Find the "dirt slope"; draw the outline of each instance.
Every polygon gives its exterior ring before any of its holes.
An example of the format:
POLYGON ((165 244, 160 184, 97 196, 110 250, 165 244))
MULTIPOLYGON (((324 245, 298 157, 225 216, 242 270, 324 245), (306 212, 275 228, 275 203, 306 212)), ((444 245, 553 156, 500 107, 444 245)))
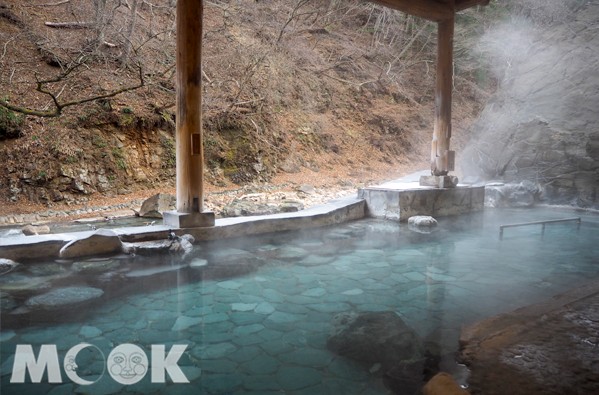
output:
MULTIPOLYGON (((414 168, 426 168, 433 120, 435 26, 367 3, 316 1, 237 1, 205 2, 204 51, 204 120, 208 191, 216 191, 250 183, 273 183, 289 188, 305 182, 315 185, 356 184, 391 178, 414 168)), ((0 0, 0 99, 13 105, 43 112, 55 111, 51 95, 36 90, 36 81, 55 80, 38 86, 52 93, 60 105, 106 95, 144 83, 143 87, 117 95, 62 108, 60 117, 25 116, 0 108, 0 159, 5 165, 0 168, 0 199, 4 212, 89 204, 97 199, 115 199, 174 188, 174 100, 175 10, 170 1, 139 2, 132 36, 128 37, 133 1, 123 2, 107 0, 103 19, 98 22, 92 1, 64 2, 0 0), (46 22, 72 22, 71 27, 58 29, 47 26, 46 22), (131 55, 123 62, 127 41, 132 43, 131 55)), ((481 107, 487 93, 474 85, 466 69, 455 82, 454 131, 456 148, 466 139, 464 132, 481 107)))

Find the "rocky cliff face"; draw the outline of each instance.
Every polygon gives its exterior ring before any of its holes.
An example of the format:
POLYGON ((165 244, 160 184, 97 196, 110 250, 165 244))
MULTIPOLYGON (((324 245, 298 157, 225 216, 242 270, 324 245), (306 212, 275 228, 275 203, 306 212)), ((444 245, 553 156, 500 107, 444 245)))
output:
POLYGON ((532 181, 542 186, 541 198, 551 203, 570 204, 599 209, 599 0, 570 2, 570 7, 558 18, 545 18, 542 24, 528 18, 513 19, 486 38, 486 49, 491 52, 500 42, 503 53, 494 60, 504 76, 499 89, 473 126, 473 140, 460 155, 463 174, 486 180, 495 179, 509 182, 532 181))

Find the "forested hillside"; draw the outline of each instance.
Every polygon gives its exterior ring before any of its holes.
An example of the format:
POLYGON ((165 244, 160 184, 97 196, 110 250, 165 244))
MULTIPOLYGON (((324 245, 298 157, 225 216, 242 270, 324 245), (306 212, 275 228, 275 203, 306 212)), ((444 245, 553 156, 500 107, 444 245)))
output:
MULTIPOLYGON (((205 2, 203 64, 205 144, 208 182, 213 190, 255 182, 271 182, 274 176, 289 180, 302 177, 318 182, 356 183, 396 176, 399 169, 426 168, 433 121, 436 25, 368 2, 329 0, 233 0, 205 2)), ((0 200, 11 203, 33 202, 48 205, 81 203, 98 196, 113 196, 140 190, 174 185, 175 25, 175 0, 0 0, 0 161, 0 200)), ((454 116, 454 145, 459 148, 467 139, 467 127, 480 112, 497 82, 479 47, 479 39, 498 18, 506 17, 505 6, 492 5, 471 9, 459 17, 455 42, 454 116)))

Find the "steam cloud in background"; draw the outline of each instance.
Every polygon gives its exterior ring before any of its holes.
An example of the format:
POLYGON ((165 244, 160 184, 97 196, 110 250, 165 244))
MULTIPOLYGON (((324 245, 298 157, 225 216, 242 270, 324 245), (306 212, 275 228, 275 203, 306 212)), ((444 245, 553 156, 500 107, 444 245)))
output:
POLYGON ((488 31, 481 39, 476 50, 490 62, 491 68, 499 82, 498 90, 472 127, 472 140, 464 151, 458 154, 459 167, 464 176, 471 181, 498 180, 508 182, 531 181, 542 189, 544 198, 555 203, 565 203, 599 208, 599 0, 584 1, 528 0, 520 3, 514 15, 509 16, 488 31))

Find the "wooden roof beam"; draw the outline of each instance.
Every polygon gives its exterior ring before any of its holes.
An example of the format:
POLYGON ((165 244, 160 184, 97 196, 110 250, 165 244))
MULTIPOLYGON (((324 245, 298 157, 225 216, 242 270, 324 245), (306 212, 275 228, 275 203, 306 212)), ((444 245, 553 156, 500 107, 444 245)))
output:
POLYGON ((381 5, 412 15, 433 21, 445 20, 450 18, 454 15, 454 11, 449 4, 445 4, 434 0, 370 0, 381 5))
POLYGON ((451 18, 455 13, 477 5, 488 5, 490 0, 455 0, 455 8, 452 8, 451 1, 441 0, 371 0, 371 1, 390 8, 398 10, 405 13, 433 21, 437 22, 451 18))
POLYGON ((489 4, 490 0, 456 0, 455 3, 455 8, 456 12, 465 10, 465 9, 480 5, 481 6, 485 6, 489 4))

